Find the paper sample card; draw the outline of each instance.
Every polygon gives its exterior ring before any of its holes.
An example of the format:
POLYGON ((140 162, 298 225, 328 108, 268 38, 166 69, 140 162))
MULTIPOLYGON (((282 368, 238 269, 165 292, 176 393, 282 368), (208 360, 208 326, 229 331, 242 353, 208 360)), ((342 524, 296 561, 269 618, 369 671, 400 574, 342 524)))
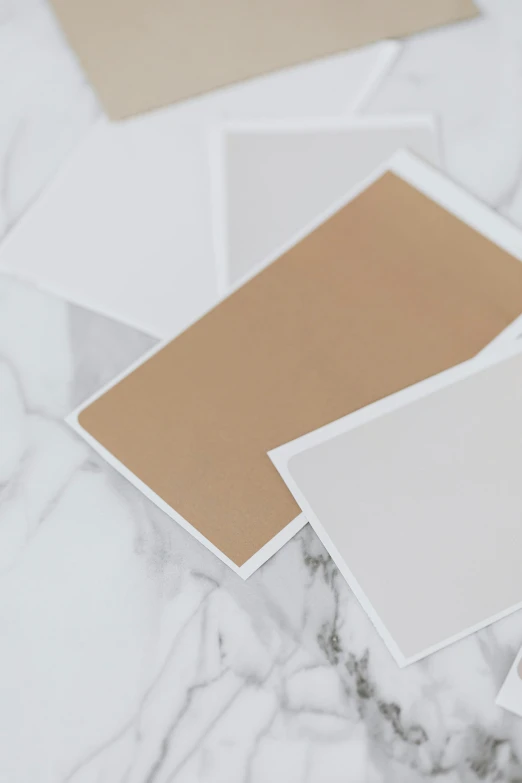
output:
POLYGON ((391 3, 387 0, 367 0, 363 3, 350 0, 340 3, 336 0, 302 0, 297 4, 291 0, 226 0, 219 2, 186 2, 171 0, 52 0, 57 16, 109 116, 118 119, 159 107, 246 79, 306 61, 345 51, 383 38, 401 37, 429 27, 474 16, 477 12, 471 0, 401 0, 391 3))
POLYGON ((214 215, 216 248, 220 289, 226 292, 313 220, 387 160, 400 148, 407 148, 429 162, 440 164, 437 130, 433 118, 428 115, 401 115, 392 117, 378 116, 329 119, 315 118, 291 120, 250 121, 225 125, 217 134, 214 140, 212 174, 216 190, 214 215))
POLYGON ((356 107, 389 67, 400 47, 396 43, 387 42, 339 57, 240 85, 178 107, 173 107, 114 125, 102 118, 40 199, 10 233, 0 250, 0 268, 36 283, 66 299, 159 337, 173 337, 218 301, 218 293, 212 231, 212 202, 208 139, 214 123, 228 118, 300 116, 307 111, 340 114, 356 107))
POLYGON ((266 455, 268 450, 475 355, 522 312, 522 264, 506 250, 522 250, 521 234, 432 169, 407 153, 400 153, 385 172, 375 172, 372 184, 358 194, 352 192, 281 252, 279 257, 178 337, 165 344, 77 410, 69 422, 118 470, 244 578, 264 562, 304 523, 298 507, 266 455), (453 208, 502 242, 502 248, 450 213, 453 208), (445 208, 418 190, 429 191, 445 208))
POLYGON ((300 506, 401 666, 419 659, 487 625, 522 606, 522 576, 519 553, 522 546, 520 466, 522 462, 522 346, 515 342, 382 400, 271 452, 271 457, 300 506))
POLYGON ((512 666, 499 692, 496 700, 496 704, 501 707, 522 717, 522 648, 518 653, 512 666))

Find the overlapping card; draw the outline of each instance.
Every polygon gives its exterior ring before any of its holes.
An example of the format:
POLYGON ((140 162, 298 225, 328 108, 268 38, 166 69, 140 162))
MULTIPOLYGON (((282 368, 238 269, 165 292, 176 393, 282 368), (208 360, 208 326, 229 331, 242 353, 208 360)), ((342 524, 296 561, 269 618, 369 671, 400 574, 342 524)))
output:
POLYGON ((302 513, 267 457, 267 451, 477 355, 514 322, 522 311, 522 241, 520 232, 412 155, 402 152, 355 191, 351 191, 277 254, 277 258, 175 339, 156 350, 75 412, 70 423, 126 477, 244 578, 249 575, 305 523, 302 513))
POLYGON ((522 545, 520 468, 522 457, 522 345, 516 343, 485 353, 480 357, 390 396, 273 451, 271 456, 290 490, 374 623, 399 665, 409 664, 461 638, 522 607, 522 577, 519 554, 522 545))
MULTIPOLYGON (((69 423, 111 464, 244 579, 310 520, 400 666, 409 664, 522 606, 519 466, 522 461, 522 346, 515 340, 522 332, 522 234, 433 169, 442 162, 435 125, 427 116, 363 117, 339 116, 358 108, 395 57, 399 45, 389 42, 345 53, 366 42, 475 16, 472 0, 337 3, 237 2, 198 4, 111 0, 52 0, 57 14, 110 118, 119 120, 179 101, 186 102, 114 125, 103 117, 53 186, 9 236, 0 253, 0 268, 43 285, 60 296, 168 339, 69 416, 69 423)), ((522 715, 522 651, 501 690, 498 703, 522 715)))
POLYGON ((354 116, 341 118, 304 118, 276 120, 256 120, 228 123, 215 132, 211 158, 215 198, 213 215, 216 258, 220 291, 226 293, 284 245, 391 157, 395 151, 405 147, 430 163, 441 165, 441 154, 436 123, 431 115, 354 116))
POLYGON ((101 118, 52 184, 8 236, 0 251, 0 268, 35 283, 68 300, 162 338, 173 337, 217 302, 222 292, 218 288, 212 224, 213 208, 208 141, 215 123, 227 120, 338 116, 357 109, 382 77, 401 48, 395 42, 385 42, 354 52, 248 82, 193 101, 115 124, 101 118))
POLYGON ((429 27, 476 16, 477 11, 471 0, 396 0, 392 3, 382 0, 346 0, 340 3, 335 0, 302 0, 298 3, 288 0, 223 0, 219 2, 188 2, 157 0, 52 0, 57 16, 76 51, 109 116, 117 119, 159 107, 246 79, 303 62, 341 52, 379 39, 404 36, 429 27))

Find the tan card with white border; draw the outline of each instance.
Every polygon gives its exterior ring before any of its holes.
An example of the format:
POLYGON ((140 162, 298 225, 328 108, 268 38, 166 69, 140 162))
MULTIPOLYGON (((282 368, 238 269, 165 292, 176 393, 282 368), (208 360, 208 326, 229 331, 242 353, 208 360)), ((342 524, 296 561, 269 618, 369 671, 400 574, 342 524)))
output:
POLYGON ((400 153, 356 193, 351 192, 284 249, 275 260, 172 341, 162 345, 70 416, 69 422, 125 476, 243 577, 247 577, 305 523, 298 507, 266 455, 268 451, 359 408, 478 354, 522 313, 522 265, 511 253, 522 254, 522 234, 430 167, 407 153, 400 153))

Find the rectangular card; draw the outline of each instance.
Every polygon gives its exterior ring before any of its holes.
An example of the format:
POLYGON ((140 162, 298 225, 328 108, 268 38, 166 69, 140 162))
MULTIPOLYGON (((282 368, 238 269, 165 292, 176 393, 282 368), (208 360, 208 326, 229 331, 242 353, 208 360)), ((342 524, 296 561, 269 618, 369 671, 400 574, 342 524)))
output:
POLYGON ((302 0, 298 4, 291 0, 225 0, 218 2, 188 2, 157 0, 52 0, 58 19, 76 52, 106 111, 112 119, 119 119, 201 94, 242 80, 363 45, 384 38, 401 37, 429 27, 474 16, 477 12, 471 0, 370 0, 365 2, 329 0, 302 0))
POLYGON ((495 703, 499 706, 522 717, 522 647, 518 653, 512 666, 499 692, 495 703))
POLYGON ((386 168, 375 173, 364 190, 350 193, 278 254, 278 258, 175 339, 165 343, 75 412, 69 422, 112 464, 244 578, 249 575, 304 523, 300 510, 267 457, 266 451, 477 354, 522 312, 522 264, 509 252, 522 252, 522 234, 426 164, 403 151, 386 168))
POLYGON ((440 148, 435 120, 430 115, 374 116, 367 117, 275 119, 228 123, 216 131, 212 147, 212 178, 214 186, 214 231, 219 290, 226 293, 265 259, 270 257, 315 218, 390 158, 397 149, 407 148, 429 162, 438 165, 440 161, 440 148))
POLYGON ((262 117, 283 118, 299 116, 308 111, 318 115, 344 113, 358 107, 395 59, 400 46, 393 42, 388 42, 227 89, 200 99, 116 124, 101 119, 31 210, 10 233, 0 249, 0 268, 37 284, 70 301, 126 323, 157 337, 173 337, 219 300, 212 230, 212 201, 208 139, 214 123, 229 119, 262 117))
POLYGON ((276 450, 269 455, 294 496, 378 630, 400 667, 411 663, 487 625, 522 606, 522 574, 519 555, 522 546, 520 465, 522 458, 522 346, 515 341, 368 406, 276 450))

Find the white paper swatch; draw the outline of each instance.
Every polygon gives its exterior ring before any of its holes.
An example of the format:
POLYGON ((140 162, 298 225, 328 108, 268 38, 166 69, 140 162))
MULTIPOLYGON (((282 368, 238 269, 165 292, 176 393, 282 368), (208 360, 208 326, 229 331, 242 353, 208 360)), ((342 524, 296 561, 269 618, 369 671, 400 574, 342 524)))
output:
POLYGON ((180 332, 219 299, 213 244, 208 139, 213 123, 234 118, 292 117, 306 113, 341 114, 358 107, 388 68, 398 52, 398 43, 386 42, 234 86, 191 101, 119 123, 100 120, 44 194, 8 236, 0 251, 0 268, 27 279, 72 302, 117 319, 158 337, 170 337, 180 332))

